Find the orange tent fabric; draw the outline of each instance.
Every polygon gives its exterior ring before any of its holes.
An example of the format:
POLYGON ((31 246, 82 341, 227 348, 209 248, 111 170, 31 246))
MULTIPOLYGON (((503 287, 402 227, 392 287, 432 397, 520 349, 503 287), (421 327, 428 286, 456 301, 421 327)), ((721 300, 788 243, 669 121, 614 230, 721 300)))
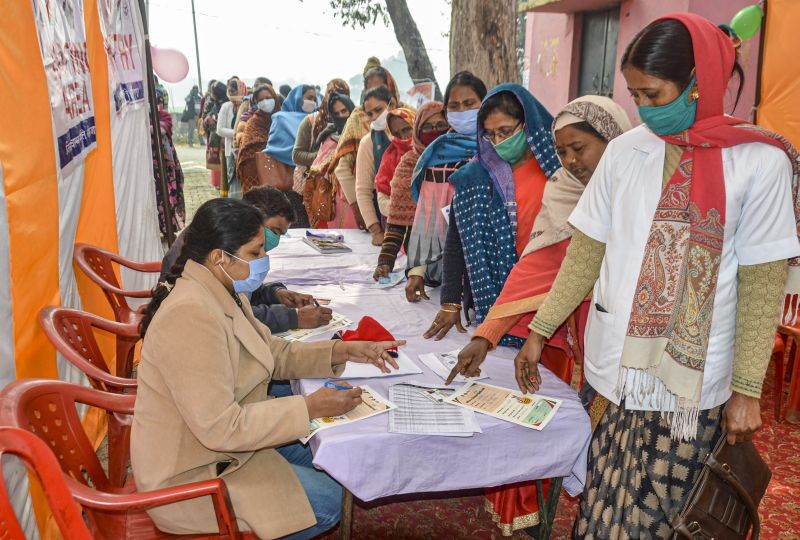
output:
POLYGON ((796 23, 800 18, 800 3, 795 0, 768 0, 762 63, 760 101, 756 116, 758 124, 785 136, 796 146, 800 147, 800 76, 800 66, 795 57, 796 51, 800 50, 800 34, 796 30, 796 23))

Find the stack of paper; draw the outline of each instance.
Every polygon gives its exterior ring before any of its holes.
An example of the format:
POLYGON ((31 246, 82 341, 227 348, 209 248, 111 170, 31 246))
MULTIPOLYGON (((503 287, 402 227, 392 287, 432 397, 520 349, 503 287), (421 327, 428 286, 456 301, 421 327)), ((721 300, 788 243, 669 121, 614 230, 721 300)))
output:
POLYGON ((398 406, 389 413, 389 432, 396 433, 467 437, 482 431, 472 411, 466 408, 456 406, 445 401, 454 390, 447 386, 424 383, 401 383, 390 386, 389 399, 398 406))
POLYGON ((383 377, 416 374, 421 374, 422 370, 402 351, 398 351, 396 361, 399 367, 396 370, 387 364, 387 366, 390 370, 390 373, 383 373, 376 365, 365 363, 347 362, 345 369, 339 378, 343 379, 383 377))
MULTIPOLYGON (((458 363, 459 350, 442 353, 425 353, 418 356, 420 360, 430 369, 444 380, 446 380, 453 368, 458 363)), ((487 379, 488 377, 483 375, 467 378, 459 374, 454 379, 455 382, 467 382, 473 380, 487 379)))

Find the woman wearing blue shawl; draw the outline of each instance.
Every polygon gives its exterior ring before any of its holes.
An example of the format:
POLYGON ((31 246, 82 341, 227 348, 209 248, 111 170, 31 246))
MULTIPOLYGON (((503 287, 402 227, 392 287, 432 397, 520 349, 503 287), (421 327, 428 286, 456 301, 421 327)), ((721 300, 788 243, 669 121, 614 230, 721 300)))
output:
POLYGON ((302 200, 302 195, 293 191, 293 176, 295 165, 292 159, 292 154, 298 129, 304 118, 317 109, 318 104, 316 88, 309 85, 299 85, 291 91, 282 105, 280 111, 273 114, 266 148, 263 151, 266 156, 264 171, 260 171, 263 184, 278 188, 288 196, 296 213, 297 220, 293 223, 293 227, 308 227, 308 219, 302 200))
POLYGON ((447 120, 452 129, 429 144, 418 160, 413 172, 411 189, 416 208, 410 231, 407 250, 408 256, 406 296, 409 303, 429 298, 425 292, 425 286, 439 286, 442 281, 442 257, 448 223, 442 209, 449 209, 453 194, 453 186, 448 182, 451 175, 475 155, 477 148, 477 115, 481 101, 486 95, 486 85, 469 71, 463 71, 456 74, 448 84, 444 94, 444 105, 447 120))
MULTIPOLYGON (((534 219, 541 206, 541 199, 546 181, 560 166, 554 149, 550 132, 553 117, 525 88, 516 84, 502 84, 491 90, 484 100, 478 113, 477 130, 478 151, 475 158, 449 178, 455 189, 443 259, 444 277, 441 297, 442 307, 424 337, 442 339, 454 324, 461 332, 465 331, 461 323, 461 306, 474 307, 478 324, 482 322, 500 292, 507 277, 528 241, 534 219)), ((521 345, 521 340, 507 336, 500 341, 501 345, 521 345)))

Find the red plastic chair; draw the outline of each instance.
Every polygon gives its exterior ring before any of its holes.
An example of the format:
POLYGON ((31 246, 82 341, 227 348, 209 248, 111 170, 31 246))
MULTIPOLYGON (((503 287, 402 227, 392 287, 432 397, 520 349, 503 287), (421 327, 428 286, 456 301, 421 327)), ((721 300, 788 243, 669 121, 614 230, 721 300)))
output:
MULTIPOLYGON (((80 540, 91 540, 92 537, 66 484, 63 474, 55 457, 46 444, 36 436, 24 430, 3 425, 0 429, 0 456, 13 455, 20 459, 25 465, 30 475, 34 476, 41 486, 45 486, 44 495, 60 532, 64 538, 80 540)), ((25 535, 18 521, 4 483, 0 482, 0 538, 24 539, 25 535)), ((0 460, 0 473, 2 473, 2 464, 0 460)))
POLYGON ((150 298, 153 293, 149 290, 123 290, 114 271, 114 264, 129 268, 135 271, 147 273, 161 273, 161 262, 137 262, 128 260, 115 253, 93 246, 79 243, 75 245, 74 260, 77 265, 88 278, 101 287, 113 310, 117 322, 139 325, 142 318, 141 308, 134 310, 128 305, 127 298, 150 298))
MULTIPOLYGON (((86 375, 91 385, 98 390, 119 393, 136 393, 137 379, 113 376, 108 370, 107 365, 93 333, 95 328, 110 332, 116 335, 117 343, 124 342, 133 345, 140 339, 138 329, 133 326, 109 321, 95 315, 77 310, 59 307, 48 307, 41 310, 39 319, 45 333, 58 352, 86 375)), ((113 486, 122 486, 125 480, 125 475, 129 460, 130 426, 130 418, 109 415, 108 422, 109 476, 113 486)), ((132 354, 126 359, 117 358, 117 371, 130 374, 132 367, 132 354)))
POLYGON ((253 534, 240 534, 224 481, 215 479, 146 492, 136 492, 131 481, 125 488, 114 487, 105 473, 83 428, 76 404, 84 404, 106 410, 109 415, 133 417, 135 396, 109 393, 60 381, 34 380, 17 380, 9 385, 0 393, 0 424, 24 429, 36 435, 50 446, 60 465, 65 480, 74 500, 82 506, 92 535, 96 538, 121 539, 125 538, 148 539, 185 538, 254 539, 253 534), (210 535, 172 535, 159 531, 146 513, 145 509, 207 496, 211 496, 220 532, 210 535))
POLYGON ((134 325, 114 322, 84 311, 61 307, 48 307, 41 310, 39 320, 45 333, 58 352, 62 354, 69 362, 84 373, 93 387, 99 390, 117 393, 135 393, 137 381, 131 378, 133 363, 133 352, 136 344, 141 338, 138 328, 134 325), (117 342, 117 348, 129 349, 132 353, 126 357, 117 357, 115 372, 119 375, 112 375, 95 338, 95 328, 113 334, 117 342))

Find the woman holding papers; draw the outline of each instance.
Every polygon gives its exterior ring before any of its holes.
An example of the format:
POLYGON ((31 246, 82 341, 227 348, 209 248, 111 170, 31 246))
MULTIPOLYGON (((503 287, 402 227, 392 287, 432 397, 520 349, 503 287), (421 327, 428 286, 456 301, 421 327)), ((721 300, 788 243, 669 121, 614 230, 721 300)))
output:
POLYGON ((572 537, 576 538, 665 538, 673 534, 670 524, 682 509, 706 458, 724 429, 731 444, 748 439, 761 425, 759 399, 786 290, 797 295, 796 257, 800 254, 796 225, 800 207, 791 186, 797 187, 798 153, 784 138, 725 114, 725 93, 734 74, 741 90, 742 71, 736 60, 736 44, 727 33, 699 15, 678 12, 655 20, 634 37, 621 59, 622 72, 644 123, 611 142, 569 221, 576 229, 559 274, 531 325, 533 332, 515 360, 517 382, 524 392, 537 391, 537 365, 543 343, 591 290, 592 304, 586 333, 584 398, 595 396, 589 412, 598 423, 591 444, 585 489, 572 537))
MULTIPOLYGON (((347 360, 373 364, 385 372, 398 365, 386 351, 405 342, 330 341, 315 343, 292 343, 272 337, 267 327, 255 319, 245 293, 261 285, 269 269, 269 258, 265 256, 263 216, 257 209, 241 201, 219 198, 202 204, 186 231, 184 248, 165 280, 157 285, 141 326, 144 340, 131 442, 131 459, 138 489, 147 490, 219 477, 224 478, 240 527, 262 538, 311 538, 334 526, 340 517, 341 487, 324 473, 312 468, 310 451, 295 441, 309 434, 309 420, 344 414, 361 403, 360 389, 346 390, 323 388, 307 396, 266 399, 267 384, 274 378, 331 377, 341 373, 347 360)), ((148 512, 161 531, 179 534, 204 534, 218 531, 212 501, 202 497, 148 512)))

